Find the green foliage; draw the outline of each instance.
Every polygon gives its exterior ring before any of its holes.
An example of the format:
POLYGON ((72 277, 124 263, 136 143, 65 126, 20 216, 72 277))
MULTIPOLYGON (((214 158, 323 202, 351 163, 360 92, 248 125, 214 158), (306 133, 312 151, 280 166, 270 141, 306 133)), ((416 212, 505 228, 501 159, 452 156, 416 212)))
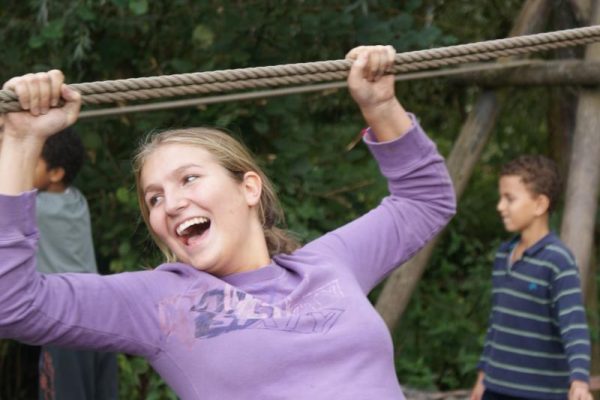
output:
POLYGON ((466 235, 464 230, 472 228, 461 220, 457 219, 450 224, 446 233, 447 240, 436 248, 431 264, 431 268, 427 271, 415 295, 396 335, 397 367, 401 381, 408 385, 441 389, 452 389, 468 386, 474 378, 475 370, 482 344, 489 310, 490 270, 494 249, 498 242, 489 238, 475 238, 471 235, 466 235), (425 386, 423 380, 424 375, 429 379, 425 386), (408 360, 419 360, 414 366, 408 360))
POLYGON ((177 396, 167 387, 157 374, 153 373, 148 364, 143 358, 127 356, 122 354, 118 356, 120 380, 127 383, 119 385, 119 397, 123 399, 134 400, 176 400, 177 396))

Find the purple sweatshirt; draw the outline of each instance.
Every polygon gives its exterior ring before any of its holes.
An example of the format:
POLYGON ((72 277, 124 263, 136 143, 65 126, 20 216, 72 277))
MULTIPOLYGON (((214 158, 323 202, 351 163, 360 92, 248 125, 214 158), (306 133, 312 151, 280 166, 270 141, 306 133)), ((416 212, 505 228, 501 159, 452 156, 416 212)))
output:
POLYGON ((387 143, 375 143, 368 132, 365 140, 389 183, 390 195, 377 207, 362 217, 309 243, 292 254, 275 256, 271 264, 256 270, 219 278, 180 263, 164 264, 153 270, 102 276, 91 274, 39 274, 35 268, 38 233, 35 220, 35 191, 16 196, 0 196, 0 336, 35 344, 48 344, 122 352, 145 357, 181 399, 328 399, 404 399, 395 374, 392 341, 387 328, 365 295, 395 268, 414 254, 443 227, 455 211, 454 191, 442 158, 415 121, 411 130, 401 138, 387 143))

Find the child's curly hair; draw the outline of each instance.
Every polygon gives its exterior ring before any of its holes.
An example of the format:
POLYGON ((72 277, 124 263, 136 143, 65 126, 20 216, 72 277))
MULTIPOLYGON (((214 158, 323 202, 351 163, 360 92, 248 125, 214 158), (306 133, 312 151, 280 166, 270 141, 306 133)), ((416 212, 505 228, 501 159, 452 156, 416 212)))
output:
POLYGON ((528 189, 534 194, 547 196, 549 200, 549 205, 548 212, 554 211, 560 198, 562 182, 558 168, 554 161, 542 155, 523 155, 503 165, 500 176, 519 176, 528 189))

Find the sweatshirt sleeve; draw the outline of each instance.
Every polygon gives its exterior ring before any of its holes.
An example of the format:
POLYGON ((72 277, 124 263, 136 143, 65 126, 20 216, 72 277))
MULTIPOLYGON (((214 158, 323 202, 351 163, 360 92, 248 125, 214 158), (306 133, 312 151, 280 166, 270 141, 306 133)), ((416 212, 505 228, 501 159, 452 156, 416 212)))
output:
POLYGON ((53 344, 61 346, 123 352, 144 356, 151 356, 158 352, 158 330, 152 299, 144 297, 143 284, 150 271, 119 274, 105 277, 94 274, 74 273, 45 275, 36 271, 36 248, 39 235, 35 219, 35 192, 29 192, 16 196, 0 196, 0 337, 13 339, 32 344, 53 344), (138 286, 138 290, 130 289, 138 286))
POLYGON ((389 195, 383 199, 380 205, 363 216, 328 234, 306 247, 312 247, 320 253, 334 258, 349 268, 355 276, 365 293, 369 291, 394 269, 410 258, 440 231, 455 213, 455 193, 443 158, 438 152, 434 143, 426 136, 415 117, 411 114, 413 125, 411 129, 401 137, 395 140, 386 142, 375 142, 369 129, 363 138, 378 163, 381 172, 388 182, 389 195))

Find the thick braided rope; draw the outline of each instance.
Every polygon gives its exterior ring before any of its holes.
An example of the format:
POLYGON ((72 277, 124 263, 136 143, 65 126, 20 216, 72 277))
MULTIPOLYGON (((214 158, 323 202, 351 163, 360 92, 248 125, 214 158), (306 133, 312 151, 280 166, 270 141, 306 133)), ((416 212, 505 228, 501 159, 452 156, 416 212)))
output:
MULTIPOLYGON (((226 82, 218 82, 195 85, 167 87, 151 89, 143 89, 111 93, 102 93, 85 95, 84 104, 100 104, 124 101, 145 100, 186 95, 218 93, 223 93, 238 90, 243 90, 276 87, 303 84, 310 84, 344 79, 347 75, 347 71, 339 71, 337 72, 327 72, 296 76, 263 78, 226 82)), ((409 64, 396 65, 391 72, 397 74, 454 65, 468 62, 483 61, 511 55, 528 53, 556 48, 549 45, 539 45, 539 46, 515 49, 509 49, 477 55, 464 56, 409 64)))
MULTIPOLYGON (((68 85, 83 94, 83 104, 97 104, 180 96, 303 84, 345 79, 352 61, 344 60, 315 62, 193 73, 74 84, 68 85)), ((587 27, 466 44, 397 54, 392 72, 396 74, 449 66, 464 63, 489 60, 512 55, 523 54, 590 43, 600 41, 600 25, 587 27)), ((15 94, 7 90, 0 90, 0 112, 21 110, 15 94)))

